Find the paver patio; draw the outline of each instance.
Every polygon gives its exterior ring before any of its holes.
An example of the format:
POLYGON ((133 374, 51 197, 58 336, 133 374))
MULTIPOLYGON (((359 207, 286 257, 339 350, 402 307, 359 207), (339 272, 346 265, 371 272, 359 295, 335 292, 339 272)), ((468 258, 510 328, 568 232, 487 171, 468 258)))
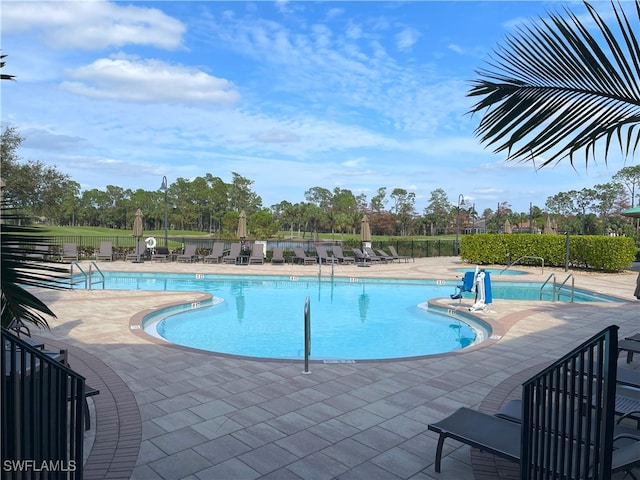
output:
MULTIPOLYGON (((90 449, 85 469, 85 478, 182 479, 249 479, 256 478, 293 479, 517 479, 515 467, 452 441, 446 442, 441 475, 433 472, 437 436, 425 428, 427 424, 441 419, 462 405, 490 412, 518 394, 520 383, 542 366, 554 360, 611 323, 620 326, 620 338, 640 331, 640 303, 632 296, 637 273, 599 274, 574 272, 576 286, 622 297, 626 303, 561 303, 494 300, 489 313, 478 314, 494 326, 494 338, 461 352, 395 361, 367 361, 351 363, 312 363, 310 375, 302 375, 303 362, 258 360, 207 353, 167 344, 131 328, 144 314, 164 305, 196 301, 202 297, 199 292, 165 292, 82 290, 38 293, 59 317, 51 322, 51 331, 37 333, 52 347, 70 348, 70 364, 87 378, 87 383, 101 391, 95 402, 90 449)), ((98 264, 102 270, 299 276, 318 275, 318 266, 264 264, 252 266, 117 261, 98 264)), ((456 258, 417 258, 415 263, 377 265, 367 268, 343 265, 335 266, 334 275, 354 277, 455 279, 460 263, 456 258)), ((543 281, 554 270, 559 278, 567 275, 560 269, 518 268, 529 272, 526 281, 543 281)), ((331 276, 331 266, 322 265, 322 277, 331 276)), ((455 307, 459 301, 439 300, 440 305, 455 307)), ((640 369, 640 358, 625 366, 640 369)), ((472 302, 462 300, 463 309, 472 302)))

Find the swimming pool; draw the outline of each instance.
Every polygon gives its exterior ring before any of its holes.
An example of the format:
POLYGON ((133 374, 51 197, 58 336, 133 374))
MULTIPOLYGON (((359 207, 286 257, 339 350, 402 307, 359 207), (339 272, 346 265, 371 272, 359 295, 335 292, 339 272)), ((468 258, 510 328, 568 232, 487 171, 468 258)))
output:
MULTIPOLYGON (((402 358, 455 351, 485 340, 490 334, 489 327, 472 319, 447 316, 425 310, 424 303, 432 298, 449 297, 458 281, 426 280, 385 280, 350 278, 321 279, 316 277, 228 276, 197 274, 150 274, 105 272, 105 288, 112 289, 169 291, 197 291, 210 293, 215 298, 210 304, 166 309, 147 317, 143 323, 144 330, 176 344, 227 354, 269 358, 303 358, 303 308, 306 297, 311 299, 312 335, 311 359, 352 360, 402 358)), ((494 299, 500 298, 518 283, 494 282, 494 299)), ((529 299, 538 299, 540 284, 528 284, 527 288, 519 289, 519 296, 527 295, 529 299)))

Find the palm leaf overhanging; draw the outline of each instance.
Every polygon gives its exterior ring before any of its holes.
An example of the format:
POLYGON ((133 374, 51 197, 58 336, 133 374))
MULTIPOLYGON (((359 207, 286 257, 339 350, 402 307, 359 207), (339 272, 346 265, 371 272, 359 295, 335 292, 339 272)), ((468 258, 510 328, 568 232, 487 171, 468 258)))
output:
POLYGON ((21 225, 26 220, 20 216, 8 213, 6 208, 0 206, 0 280, 1 302, 1 325, 5 328, 15 328, 28 324, 33 324, 42 328, 48 328, 47 316, 55 318, 55 314, 38 298, 33 294, 29 287, 38 287, 50 289, 63 289, 69 287, 68 269, 50 261, 35 259, 31 256, 38 246, 49 246, 50 242, 46 237, 42 236, 42 229, 21 225))
POLYGON ((519 28, 515 34, 507 37, 505 46, 498 47, 487 67, 476 72, 481 78, 473 81, 468 97, 482 97, 469 113, 484 112, 475 133, 484 145, 492 147, 495 153, 507 153, 507 160, 522 162, 540 160, 539 167, 568 158, 573 166, 575 153, 584 153, 586 163, 596 159, 596 146, 604 143, 603 156, 605 163, 613 143, 618 145, 624 158, 634 154, 640 140, 638 133, 640 118, 640 48, 634 32, 640 25, 640 3, 636 0, 632 23, 619 3, 612 4, 618 30, 611 30, 591 5, 585 4, 606 51, 599 44, 582 20, 565 8, 566 18, 558 14, 549 14, 549 19, 519 28))

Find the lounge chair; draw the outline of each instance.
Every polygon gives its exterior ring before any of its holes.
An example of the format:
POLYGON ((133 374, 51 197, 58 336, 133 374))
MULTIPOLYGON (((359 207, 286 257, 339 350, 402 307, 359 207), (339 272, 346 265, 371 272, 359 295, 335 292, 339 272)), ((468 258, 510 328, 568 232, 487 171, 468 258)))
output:
POLYGON ((462 279, 462 283, 456 286, 457 290, 455 293, 450 295, 451 299, 457 299, 462 300, 462 292, 472 292, 474 287, 475 281, 476 276, 475 271, 469 271, 464 274, 462 279))
POLYGON ((309 265, 318 263, 318 258, 315 256, 308 256, 305 252, 301 247, 295 247, 294 250, 294 263, 298 264, 309 265))
POLYGON ((514 462, 519 462, 520 458, 521 430, 521 424, 468 408, 462 407, 443 420, 428 425, 428 429, 439 434, 436 450, 435 469, 437 473, 441 473, 441 461, 443 445, 446 438, 451 438, 460 442, 514 462))
POLYGON ((184 253, 176 257, 177 262, 193 262, 198 260, 198 257, 196 253, 197 245, 189 244, 185 246, 184 253))
POLYGON ((214 242, 211 253, 204 257, 204 263, 221 263, 224 253, 224 242, 214 242))
POLYGON ((375 253, 371 247, 365 247, 364 251, 366 256, 370 258, 371 260, 375 262, 376 261, 385 263, 387 262, 386 258, 379 255, 375 253))
POLYGON ((28 259, 35 260, 44 260, 49 254, 49 246, 47 245, 38 244, 34 246, 32 251, 26 255, 28 259))
POLYGON ((386 253, 384 250, 380 249, 376 249, 375 252, 382 260, 384 262, 393 262, 394 258, 386 253))
POLYGON ((408 263, 408 261, 411 257, 398 254, 394 246, 391 245, 387 246, 387 247, 393 259, 398 260, 399 264, 402 259, 406 262, 404 263, 408 263))
POLYGON ((241 243, 233 243, 230 247, 229 253, 222 259, 224 264, 236 264, 240 256, 241 250, 241 243))
POLYGON ((330 262, 333 256, 329 256, 326 246, 317 245, 315 248, 316 248, 317 255, 318 261, 325 264, 330 262))
POLYGON ((274 264, 279 264, 284 265, 285 263, 285 259, 283 253, 283 249, 280 247, 273 247, 272 250, 272 254, 271 263, 274 264))
POLYGON ((348 256, 344 256, 343 251, 341 246, 333 246, 332 249, 333 254, 336 259, 341 263, 347 264, 354 263, 356 258, 348 256))
POLYGON ((158 246, 155 248, 155 252, 151 255, 151 260, 154 261, 168 261, 170 260, 170 256, 171 254, 169 248, 165 246, 158 246))
POLYGON ((108 241, 101 241, 99 250, 96 254, 96 260, 104 260, 113 261, 113 251, 112 242, 108 241))
POLYGON ((372 257, 363 252, 360 248, 354 248, 352 249, 355 255, 358 262, 380 262, 380 258, 376 256, 372 257))
POLYGON ((76 261, 80 258, 77 249, 77 245, 74 243, 63 243, 63 251, 61 255, 61 261, 76 261))
MULTIPOLYGON (((446 438, 451 438, 460 442, 514 462, 519 462, 521 457, 521 440, 522 428, 520 423, 464 407, 462 407, 442 421, 428 425, 428 429, 439 434, 436 451, 435 468, 436 473, 441 473, 441 461, 443 445, 446 438)), ((612 461, 612 473, 619 471, 628 471, 635 465, 640 464, 640 443, 637 431, 630 429, 623 429, 629 433, 618 433, 614 438, 619 441, 628 439, 621 447, 613 450, 612 461)))
POLYGON ((615 436, 613 421, 616 411, 616 364, 617 326, 611 325, 522 383, 522 423, 463 407, 441 421, 428 425, 428 429, 439 434, 436 451, 435 470, 440 473, 442 450, 445 439, 450 437, 479 449, 521 464, 521 473, 527 478, 610 478, 611 459, 615 470, 629 470, 633 464, 640 462, 640 431, 625 437, 625 444, 631 439, 631 444, 622 446, 613 442, 622 439, 615 436), (636 449, 635 457, 629 458, 629 449, 636 449), (581 461, 566 461, 573 458, 581 461), (595 362, 593 366, 585 362, 595 362), (581 427, 586 421, 586 428, 581 427))
POLYGON ((255 264, 264 264, 264 244, 260 243, 254 243, 251 253, 249 257, 248 262, 250 265, 255 264))
POLYGON ((640 341, 635 340, 626 338, 628 339, 619 340, 618 345, 618 352, 627 351, 627 356, 626 363, 632 363, 633 359, 634 353, 640 353, 640 341))
POLYGON ((147 245, 145 241, 142 240, 137 242, 134 251, 127 254, 126 259, 134 261, 133 260, 137 261, 141 258, 143 258, 146 254, 147 249, 147 245))

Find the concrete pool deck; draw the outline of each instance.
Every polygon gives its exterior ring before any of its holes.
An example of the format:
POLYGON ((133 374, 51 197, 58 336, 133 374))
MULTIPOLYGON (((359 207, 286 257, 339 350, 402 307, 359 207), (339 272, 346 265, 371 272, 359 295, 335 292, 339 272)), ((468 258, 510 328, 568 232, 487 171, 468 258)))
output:
MULTIPOLYGON (((101 392, 95 399, 85 478, 182 479, 245 479, 258 478, 291 479, 517 479, 514 466, 450 440, 446 442, 441 474, 433 471, 437 436, 425 428, 463 405, 492 413, 505 401, 519 394, 520 383, 609 324, 618 324, 620 339, 640 331, 640 303, 632 295, 638 273, 598 274, 573 271, 576 288, 589 289, 629 300, 622 303, 561 303, 494 300, 489 312, 478 316, 494 325, 494 339, 462 352, 407 360, 346 363, 311 363, 310 375, 302 375, 303 362, 258 360, 218 355, 165 344, 131 329, 132 319, 159 306, 198 300, 198 292, 161 292, 84 290, 39 292, 39 296, 56 314, 49 332, 33 332, 53 347, 69 348, 71 366, 87 377, 87 383, 101 392)), ((99 262, 102 271, 244 274, 251 275, 318 276, 318 266, 270 265, 239 266, 205 263, 99 262)), ((366 267, 336 265, 334 275, 347 277, 456 279, 463 264, 453 257, 433 257, 406 263, 383 264, 366 267)), ((553 272, 560 283, 568 275, 561 269, 517 268, 530 273, 525 276, 504 276, 507 281, 543 281, 553 272)), ((640 356, 627 366, 621 354, 619 364, 640 370, 640 356)), ((458 307, 458 300, 439 299, 442 306, 458 307)), ((322 277, 331 276, 331 266, 322 265, 322 277)), ((463 299, 463 309, 472 303, 463 299)))

